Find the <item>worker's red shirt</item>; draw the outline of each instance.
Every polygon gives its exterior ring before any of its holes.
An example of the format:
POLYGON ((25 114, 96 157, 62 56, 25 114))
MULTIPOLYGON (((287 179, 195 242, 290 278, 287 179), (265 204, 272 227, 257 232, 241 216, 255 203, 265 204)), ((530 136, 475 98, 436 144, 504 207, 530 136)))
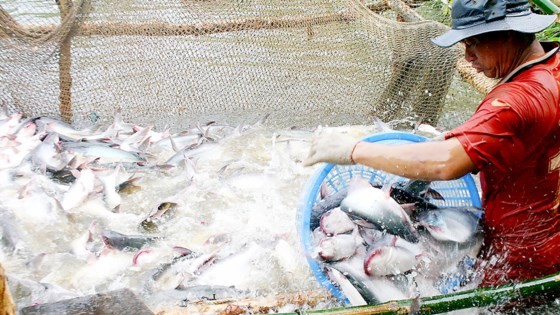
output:
POLYGON ((447 134, 446 138, 454 137, 459 140, 480 173, 483 206, 485 210, 485 241, 481 255, 485 262, 483 285, 495 285, 511 281, 521 281, 554 273, 560 270, 560 231, 559 194, 560 150, 560 76, 558 48, 554 47, 544 57, 529 62, 514 71, 500 82, 484 99, 472 117, 465 123, 447 134))

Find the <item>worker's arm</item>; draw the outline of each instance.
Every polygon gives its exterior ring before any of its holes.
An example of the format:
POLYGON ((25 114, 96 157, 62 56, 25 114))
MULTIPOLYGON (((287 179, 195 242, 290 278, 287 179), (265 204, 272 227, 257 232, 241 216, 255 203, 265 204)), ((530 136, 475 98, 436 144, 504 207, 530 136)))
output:
POLYGON ((447 140, 416 143, 397 145, 389 145, 365 142, 358 142, 355 147, 352 154, 352 160, 356 163, 363 164, 375 169, 379 169, 393 174, 413 179, 436 180, 445 180, 456 179, 476 169, 475 166, 463 147, 459 141, 455 138, 451 138, 447 140))
POLYGON ((356 139, 346 134, 326 130, 315 135, 312 142, 309 155, 304 164, 309 166, 319 162, 324 162, 336 164, 348 164, 357 163, 394 174, 412 179, 437 180, 446 180, 458 178, 474 170, 475 166, 459 141, 454 138, 446 140, 396 145, 390 145, 366 142, 360 142, 356 139))

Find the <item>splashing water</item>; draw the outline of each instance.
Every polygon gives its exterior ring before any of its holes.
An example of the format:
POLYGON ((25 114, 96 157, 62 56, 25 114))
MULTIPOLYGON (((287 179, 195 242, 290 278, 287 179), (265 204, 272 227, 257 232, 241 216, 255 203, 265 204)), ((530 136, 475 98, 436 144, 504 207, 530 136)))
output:
MULTIPOLYGON (((169 168, 151 167, 168 158, 174 151, 156 151, 145 166, 126 167, 120 171, 120 177, 135 177, 136 191, 121 195, 119 211, 113 212, 107 205, 106 195, 97 188, 87 194, 80 205, 68 211, 61 210, 57 202, 69 188, 53 179, 52 175, 38 173, 32 164, 25 161, 17 167, 2 170, 0 205, 3 213, 13 212, 17 228, 17 248, 1 247, 0 259, 17 291, 12 288, 17 307, 21 308, 36 303, 44 303, 123 288, 131 288, 153 311, 185 305, 186 294, 196 288, 214 288, 198 294, 198 300, 206 294, 217 295, 218 289, 235 288, 226 298, 239 299, 298 292, 319 292, 322 304, 313 306, 324 308, 339 304, 317 282, 311 274, 299 241, 296 218, 303 187, 314 169, 302 167, 301 162, 306 156, 312 131, 302 130, 276 130, 263 126, 255 126, 239 133, 234 132, 215 142, 204 143, 198 147, 196 162, 169 168), (109 249, 103 245, 102 235, 105 230, 131 235, 147 235, 159 238, 141 248, 109 249), (176 205, 163 219, 153 221, 155 229, 148 232, 140 225, 155 208, 165 202, 176 205), (176 247, 190 249, 196 256, 173 265, 183 264, 170 272, 161 267, 177 260, 176 247), (48 293, 33 291, 24 280, 52 285, 48 293), (177 296, 177 286, 183 289, 184 295, 177 296)), ((355 136, 363 136, 377 131, 373 127, 347 127, 355 136)), ((4 233, 10 227, 2 226, 4 233)))

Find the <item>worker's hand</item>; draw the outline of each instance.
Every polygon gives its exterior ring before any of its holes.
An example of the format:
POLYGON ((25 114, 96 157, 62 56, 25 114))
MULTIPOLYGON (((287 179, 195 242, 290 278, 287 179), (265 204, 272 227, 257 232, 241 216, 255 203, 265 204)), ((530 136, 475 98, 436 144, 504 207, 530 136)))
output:
POLYGON ((310 166, 320 162, 323 162, 335 164, 355 164, 352 158, 352 154, 355 147, 359 140, 347 134, 335 131, 328 128, 320 129, 314 134, 307 159, 303 162, 304 166, 310 166))

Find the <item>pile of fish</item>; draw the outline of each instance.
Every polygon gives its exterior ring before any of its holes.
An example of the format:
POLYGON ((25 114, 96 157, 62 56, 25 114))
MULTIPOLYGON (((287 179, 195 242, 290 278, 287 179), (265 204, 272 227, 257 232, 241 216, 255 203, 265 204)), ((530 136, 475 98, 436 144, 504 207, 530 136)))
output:
POLYGON ((211 123, 174 133, 168 130, 158 132, 151 127, 125 122, 117 111, 113 121, 80 129, 48 117, 25 118, 19 113, 8 113, 5 109, 0 112, 0 261, 7 272, 10 287, 18 308, 123 288, 130 288, 155 311, 168 306, 189 307, 198 301, 221 300, 230 301, 281 292, 321 291, 321 287, 312 278, 299 245, 295 219, 299 191, 313 170, 300 165, 307 151, 311 130, 271 130, 260 124, 240 126, 221 126, 211 123))
POLYGON ((312 207, 310 225, 315 259, 321 262, 325 273, 354 306, 447 293, 476 286, 477 280, 472 267, 481 244, 481 231, 479 221, 483 213, 481 209, 473 207, 456 207, 440 208, 429 200, 444 199, 438 192, 430 187, 431 182, 414 180, 400 181, 391 185, 372 185, 367 179, 357 176, 352 178, 345 189, 329 194, 325 184, 321 187, 321 199, 312 207))

